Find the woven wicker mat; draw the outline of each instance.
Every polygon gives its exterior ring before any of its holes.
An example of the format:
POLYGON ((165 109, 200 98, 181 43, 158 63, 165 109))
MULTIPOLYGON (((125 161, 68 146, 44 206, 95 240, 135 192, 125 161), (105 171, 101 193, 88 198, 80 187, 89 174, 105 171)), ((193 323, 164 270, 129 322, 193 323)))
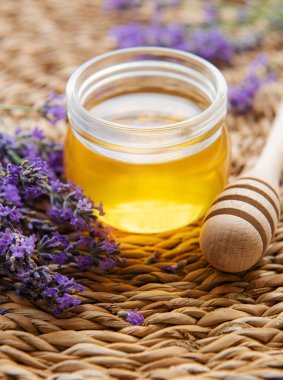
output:
MULTIPOLYGON (((116 233, 117 240, 121 242, 122 256, 128 259, 128 266, 110 275, 101 275, 93 271, 73 274, 86 288, 82 303, 69 319, 58 319, 11 293, 0 295, 0 306, 11 310, 0 318, 0 379, 40 379, 68 380, 119 379, 230 379, 283 379, 283 222, 281 222, 274 240, 265 256, 257 266, 248 272, 236 275, 220 273, 208 266, 200 254, 198 238, 200 228, 198 224, 171 233, 147 236, 116 233), (117 316, 118 310, 139 308, 145 318, 144 326, 132 326, 117 316), (160 269, 162 265, 180 262, 185 258, 189 264, 177 274, 168 274, 160 269), (156 251, 161 252, 161 259, 155 264, 146 265, 146 259, 156 251)), ((67 78, 74 68, 90 57, 113 47, 113 42, 107 36, 107 28, 129 16, 113 16, 102 14, 100 1, 90 0, 1 0, 0 5, 0 32, 1 46, 0 65, 1 101, 30 104, 46 98, 48 87, 63 93, 67 78)), ((228 125, 231 132, 233 149, 233 175, 240 173, 246 165, 252 164, 263 143, 282 92, 282 36, 272 32, 262 49, 268 53, 278 76, 278 83, 268 86, 257 95, 254 113, 244 117, 228 117, 228 125)), ((227 78, 235 81, 243 75, 245 65, 255 56, 255 51, 236 59, 234 67, 224 70, 227 78)), ((2 120, 8 127, 16 124, 15 117, 21 119, 21 125, 33 126, 36 122, 19 113, 12 117, 3 115, 2 120)), ((62 132, 48 127, 50 137, 61 139, 62 132)), ((183 17, 191 15, 189 9, 179 14, 183 17)), ((37 125, 47 128, 43 120, 37 120, 37 125)), ((178 10, 172 15, 178 18, 178 10)))

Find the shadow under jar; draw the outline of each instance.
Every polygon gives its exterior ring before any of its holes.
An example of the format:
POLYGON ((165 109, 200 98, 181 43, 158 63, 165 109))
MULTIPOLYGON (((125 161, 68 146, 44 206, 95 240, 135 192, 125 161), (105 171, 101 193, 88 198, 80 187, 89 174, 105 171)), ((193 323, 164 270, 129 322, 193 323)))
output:
POLYGON ((141 233, 155 233, 179 228, 195 221, 204 215, 216 196, 226 184, 230 165, 229 142, 224 122, 227 99, 227 88, 225 80, 221 73, 210 63, 194 55, 172 49, 156 48, 131 48, 108 53, 89 60, 74 72, 67 85, 67 104, 70 126, 65 143, 64 156, 66 177, 84 189, 86 194, 96 203, 102 200, 105 214, 101 219, 111 226, 127 231, 141 233))

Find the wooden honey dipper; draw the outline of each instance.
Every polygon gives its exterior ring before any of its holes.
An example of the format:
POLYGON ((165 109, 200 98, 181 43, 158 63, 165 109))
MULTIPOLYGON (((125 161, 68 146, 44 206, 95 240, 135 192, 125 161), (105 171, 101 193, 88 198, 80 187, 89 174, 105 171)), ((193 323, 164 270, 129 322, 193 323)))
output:
POLYGON ((227 185, 224 190, 216 199, 205 217, 200 236, 200 247, 206 259, 211 265, 220 270, 233 273, 247 270, 259 260, 269 245, 274 234, 279 220, 280 214, 279 182, 283 166, 283 101, 280 106, 271 131, 265 146, 255 166, 241 177, 235 181, 227 185))

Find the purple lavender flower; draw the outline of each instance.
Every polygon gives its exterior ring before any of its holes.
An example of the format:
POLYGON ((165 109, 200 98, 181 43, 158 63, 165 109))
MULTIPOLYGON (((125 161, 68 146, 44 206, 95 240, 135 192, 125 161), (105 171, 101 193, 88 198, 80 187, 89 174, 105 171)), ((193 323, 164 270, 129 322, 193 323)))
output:
POLYGON ((76 187, 70 182, 60 187, 57 181, 52 181, 51 186, 57 190, 57 194, 53 198, 52 204, 47 214, 57 223, 67 223, 73 227, 73 228, 81 230, 86 229, 92 229, 92 224, 89 224, 90 220, 96 220, 97 216, 93 212, 96 208, 101 212, 103 211, 101 206, 96 207, 91 200, 85 197, 80 187, 76 187))
POLYGON ((38 243, 38 250, 52 249, 55 248, 61 247, 61 236, 65 238, 66 237, 60 234, 56 231, 51 234, 51 236, 44 234, 38 243))
POLYGON ((103 9, 106 11, 121 11, 126 10, 137 7, 141 5, 141 0, 106 0, 104 4, 103 5, 103 9))
POLYGON ((118 263, 112 258, 108 257, 105 259, 100 261, 99 264, 99 269, 104 273, 112 269, 118 263))
POLYGON ((264 54, 260 54, 248 67, 247 74, 244 78, 243 81, 237 84, 230 85, 228 92, 229 106, 231 111, 237 114, 244 114, 248 112, 252 109, 255 96, 262 86, 275 80, 274 76, 271 74, 266 74, 258 73, 258 70, 264 70, 267 63, 267 58, 264 54))
POLYGON ((49 168, 47 163, 39 158, 37 158, 31 162, 24 161, 21 167, 21 173, 19 181, 20 181, 19 185, 22 190, 23 195, 29 198, 34 199, 46 193, 46 183, 48 179, 53 177, 52 173, 49 168))
POLYGON ((50 168, 57 176, 61 176, 63 172, 63 154, 62 145, 54 142, 43 139, 44 133, 37 128, 31 132, 26 132, 19 128, 18 128, 16 133, 13 137, 5 134, 0 134, 0 162, 5 168, 9 163, 19 165, 22 161, 27 160, 32 161, 39 158, 47 162, 50 168))
POLYGON ((248 112, 252 109, 253 103, 254 98, 259 89, 266 83, 270 81, 265 79, 259 78, 255 75, 247 75, 244 79, 240 84, 230 85, 228 93, 229 101, 229 106, 231 110, 235 113, 239 114, 243 114, 248 112))
POLYGON ((94 257, 91 255, 86 255, 79 257, 75 260, 77 264, 79 269, 81 270, 85 270, 86 268, 90 268, 94 263, 94 257))
POLYGON ((63 173, 63 153, 62 146, 59 144, 55 145, 50 153, 47 158, 47 162, 50 168, 54 171, 56 175, 62 175, 63 173))
POLYGON ((40 155, 38 147, 31 141, 27 141, 21 148, 21 152, 20 152, 23 157, 25 157, 26 160, 31 161, 37 159, 39 156, 40 155))
POLYGON ((155 20, 152 24, 148 26, 144 26, 137 22, 135 22, 119 26, 115 28, 111 31, 112 36, 116 39, 120 48, 124 48, 138 46, 158 46, 174 48, 179 49, 186 50, 186 33, 185 28, 181 25, 176 24, 166 25, 162 25, 155 20))
POLYGON ((59 95, 54 92, 50 92, 50 96, 49 97, 45 102, 42 108, 42 113, 44 117, 48 120, 54 125, 59 122, 61 121, 65 121, 66 119, 66 111, 64 103, 64 96, 59 95))
POLYGON ((77 238, 73 243, 75 247, 81 247, 88 248, 89 251, 92 251, 93 249, 97 244, 97 243, 92 237, 88 236, 84 236, 80 234, 79 234, 77 238))
POLYGON ((50 217, 55 221, 58 223, 69 222, 72 220, 73 216, 73 210, 69 207, 60 207, 52 206, 49 210, 47 214, 50 217))
POLYGON ((255 59, 249 64, 247 70, 248 70, 248 74, 253 74, 258 70, 266 67, 268 63, 268 58, 266 54, 264 53, 259 53, 255 59))
POLYGON ((55 180, 51 180, 50 184, 52 191, 56 193, 60 193, 64 188, 64 184, 57 178, 53 179, 55 180))
POLYGON ((36 127, 36 128, 33 129, 30 135, 31 137, 32 138, 38 140, 42 140, 46 137, 45 136, 44 132, 40 129, 36 127))
POLYGON ((42 300, 46 302, 55 314, 59 314, 71 308, 80 304, 80 300, 73 297, 72 295, 78 292, 82 292, 84 288, 80 284, 75 283, 74 279, 70 279, 58 273, 51 272, 47 267, 40 267, 31 271, 26 275, 22 277, 22 281, 18 288, 18 294, 26 296, 34 302, 42 300))
POLYGON ((34 251, 35 247, 35 240, 33 236, 27 237, 23 235, 18 232, 13 232, 9 229, 5 229, 7 230, 0 232, 0 265, 5 268, 8 273, 12 273, 16 277, 20 275, 20 273, 34 269, 34 263, 31 257, 34 251))
POLYGON ((1 231, 0 234, 0 254, 1 256, 5 255, 6 252, 8 247, 12 244, 14 237, 14 236, 11 230, 7 229, 5 231, 1 231))
POLYGON ((66 236, 61 234, 60 233, 56 231, 57 232, 53 232, 51 236, 52 236, 52 240, 53 238, 56 243, 57 244, 59 244, 65 249, 69 248, 70 242, 66 236))
POLYGON ((174 24, 166 25, 162 25, 158 23, 154 23, 147 28, 147 44, 153 46, 157 46, 173 48, 183 50, 187 50, 186 37, 186 33, 185 29, 182 25, 174 24))
POLYGON ((74 261, 74 259, 72 255, 67 252, 62 252, 64 251, 57 253, 53 255, 52 254, 51 263, 54 264, 58 264, 59 266, 68 264, 69 263, 74 261))
POLYGON ((46 184, 49 178, 53 178, 53 174, 50 170, 46 162, 41 160, 40 158, 36 158, 31 162, 25 161, 19 166, 11 164, 8 164, 6 168, 6 175, 3 179, 3 185, 12 185, 17 187, 21 195, 28 198, 34 199, 46 193, 46 184))
POLYGON ((118 248, 118 244, 113 240, 105 240, 99 245, 99 249, 104 252, 111 253, 116 252, 118 248))
POLYGON ((13 145, 15 140, 14 139, 13 137, 7 134, 0 133, 0 147, 1 157, 4 153, 5 154, 7 147, 9 147, 13 145))
POLYGON ((87 198, 83 198, 83 199, 78 200, 77 205, 77 210, 80 212, 84 212, 88 213, 91 212, 91 214, 94 207, 93 201, 91 199, 87 198))
POLYGON ((4 186, 11 185, 15 186, 19 185, 19 180, 21 173, 21 167, 17 165, 11 164, 9 163, 6 168, 6 174, 2 173, 1 180, 1 181, 4 186))
POLYGON ((87 224, 88 218, 96 220, 96 216, 93 214, 91 209, 87 212, 84 210, 77 210, 67 206, 63 208, 61 204, 58 208, 58 206, 52 206, 47 213, 47 215, 51 218, 57 223, 61 224, 63 223, 67 223, 74 228, 77 229, 81 230, 86 229, 91 226, 87 224))
MULTIPOLYGON (((79 235, 72 240, 69 240, 66 236, 61 234, 56 231, 49 235, 44 235, 38 243, 37 248, 38 254, 40 258, 44 263, 58 264, 59 268, 63 265, 71 263, 81 263, 81 257, 76 257, 82 253, 78 250, 78 245, 82 246, 81 241, 82 237, 79 235)), ((95 244, 95 241, 93 239, 85 238, 85 248, 90 251, 93 243, 95 244)), ((93 259, 91 263, 93 265, 94 261, 93 259)))
POLYGON ((0 268, 15 286, 19 295, 23 295, 32 301, 49 307, 55 314, 63 312, 81 302, 72 295, 83 290, 79 284, 51 270, 47 265, 52 264, 58 271, 63 264, 76 263, 81 267, 92 266, 98 267, 100 262, 102 270, 110 269, 117 261, 118 247, 116 243, 109 239, 109 232, 98 222, 94 210, 103 213, 102 205, 96 206, 89 199, 84 196, 82 189, 75 186, 71 182, 65 183, 61 182, 58 176, 59 172, 56 161, 52 166, 45 161, 54 153, 62 159, 62 149, 59 145, 45 141, 41 132, 37 129, 33 134, 19 129, 14 137, 10 137, 0 134, 0 182, 0 238, 0 268), (30 162, 24 159, 31 155, 36 155, 30 162))
POLYGON ((142 324, 143 324, 144 320, 144 316, 143 318, 142 314, 138 313, 138 309, 137 308, 131 311, 130 309, 127 313, 126 320, 126 321, 132 324, 133 325, 138 326, 142 324))
POLYGON ((210 28, 211 29, 198 30, 193 33, 190 38, 188 42, 188 50, 193 53, 198 55, 211 62, 216 64, 220 64, 229 65, 231 62, 234 53, 232 45, 225 35, 218 29, 210 28))
POLYGON ((67 184, 68 188, 71 190, 73 190, 73 193, 72 193, 74 197, 77 201, 82 201, 85 197, 82 188, 80 186, 76 186, 71 182, 73 181, 69 181, 67 184))
POLYGON ((146 44, 145 27, 140 24, 141 23, 135 22, 131 22, 131 23, 114 27, 110 32, 111 36, 113 36, 117 41, 119 47, 122 48, 126 48, 138 46, 145 46, 146 44))
POLYGON ((105 214, 105 213, 103 209, 103 205, 101 201, 99 205, 100 206, 97 206, 93 205, 93 209, 98 211, 100 216, 104 216, 105 214))
POLYGON ((70 180, 66 183, 64 183, 63 191, 71 191, 69 194, 69 196, 73 196, 76 201, 82 200, 86 197, 85 196, 83 192, 83 189, 79 186, 74 185, 74 183, 70 180))
POLYGON ((6 224, 8 222, 19 222, 19 221, 21 217, 20 210, 14 206, 11 207, 7 206, 3 206, 1 203, 0 205, 0 219, 2 224, 6 224))
POLYGON ((1 308, 0 311, 0 315, 4 315, 9 312, 9 309, 1 308))
POLYGON ((81 303, 81 300, 79 299, 74 298, 73 296, 67 293, 65 293, 60 297, 55 297, 54 300, 55 300, 57 305, 54 309, 54 314, 57 315, 58 315, 65 311, 77 306, 81 303))
POLYGON ((70 220, 70 225, 72 226, 76 229, 83 230, 88 228, 86 221, 81 217, 76 216, 72 216, 70 220))
POLYGON ((219 18, 219 14, 217 6, 215 5, 213 0, 206 0, 204 4, 204 10, 205 22, 212 24, 217 22, 219 18))
POLYGON ((18 238, 18 235, 15 239, 14 243, 9 247, 9 249, 11 253, 14 258, 22 258, 26 255, 31 256, 33 253, 35 249, 35 240, 34 236, 24 237, 22 237, 18 238))
POLYGON ((177 271, 183 268, 187 265, 187 261, 185 260, 184 260, 179 263, 174 265, 167 265, 162 267, 163 270, 170 273, 175 274, 177 273, 177 271))
POLYGON ((53 279, 54 283, 58 286, 59 290, 63 291, 61 290, 67 291, 72 294, 73 294, 79 291, 80 292, 82 292, 84 289, 85 288, 81 285, 76 283, 73 278, 70 279, 66 276, 62 275, 58 273, 56 273, 53 275, 53 279))
POLYGON ((50 180, 50 184, 52 191, 59 194, 59 193, 67 195, 68 193, 69 198, 72 197, 78 201, 83 201, 85 198, 82 188, 78 186, 75 186, 72 181, 68 181, 67 183, 62 182, 60 179, 55 177, 50 180))
POLYGON ((7 184, 7 185, 0 187, 0 200, 1 198, 3 204, 4 201, 12 205, 21 206, 22 204, 21 198, 19 194, 19 192, 16 186, 11 184, 7 184))
POLYGON ((212 28, 196 31, 188 38, 186 29, 184 26, 176 24, 162 25, 156 17, 151 24, 147 26, 137 22, 133 22, 128 24, 118 26, 111 30, 111 34, 117 41, 120 48, 125 48, 139 46, 157 46, 173 48, 183 50, 187 50, 204 58, 214 63, 227 65, 231 63, 232 58, 234 54, 234 48, 232 44, 224 34, 218 28, 212 28))
MULTIPOLYGON (((136 8, 142 5, 143 0, 106 0, 102 8, 106 11, 122 11, 131 9, 136 8)), ((166 7, 172 7, 176 6, 180 4, 181 0, 154 0, 154 4, 156 9, 159 10, 166 7)))

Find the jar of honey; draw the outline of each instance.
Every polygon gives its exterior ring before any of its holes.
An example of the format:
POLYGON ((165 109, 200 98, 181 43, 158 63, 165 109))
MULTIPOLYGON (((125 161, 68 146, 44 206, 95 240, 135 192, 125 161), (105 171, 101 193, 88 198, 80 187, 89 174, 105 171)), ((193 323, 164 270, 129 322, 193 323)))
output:
POLYGON ((227 86, 224 78, 218 69, 208 62, 194 55, 172 49, 144 47, 126 49, 110 52, 90 60, 77 69, 70 78, 67 87, 67 105, 70 125, 65 144, 64 154, 66 177, 83 188, 85 192, 96 203, 102 201, 105 214, 101 219, 111 226, 127 231, 141 233, 155 233, 179 228, 195 221, 204 215, 216 196, 226 184, 229 170, 229 141, 225 124, 227 96, 227 86))

